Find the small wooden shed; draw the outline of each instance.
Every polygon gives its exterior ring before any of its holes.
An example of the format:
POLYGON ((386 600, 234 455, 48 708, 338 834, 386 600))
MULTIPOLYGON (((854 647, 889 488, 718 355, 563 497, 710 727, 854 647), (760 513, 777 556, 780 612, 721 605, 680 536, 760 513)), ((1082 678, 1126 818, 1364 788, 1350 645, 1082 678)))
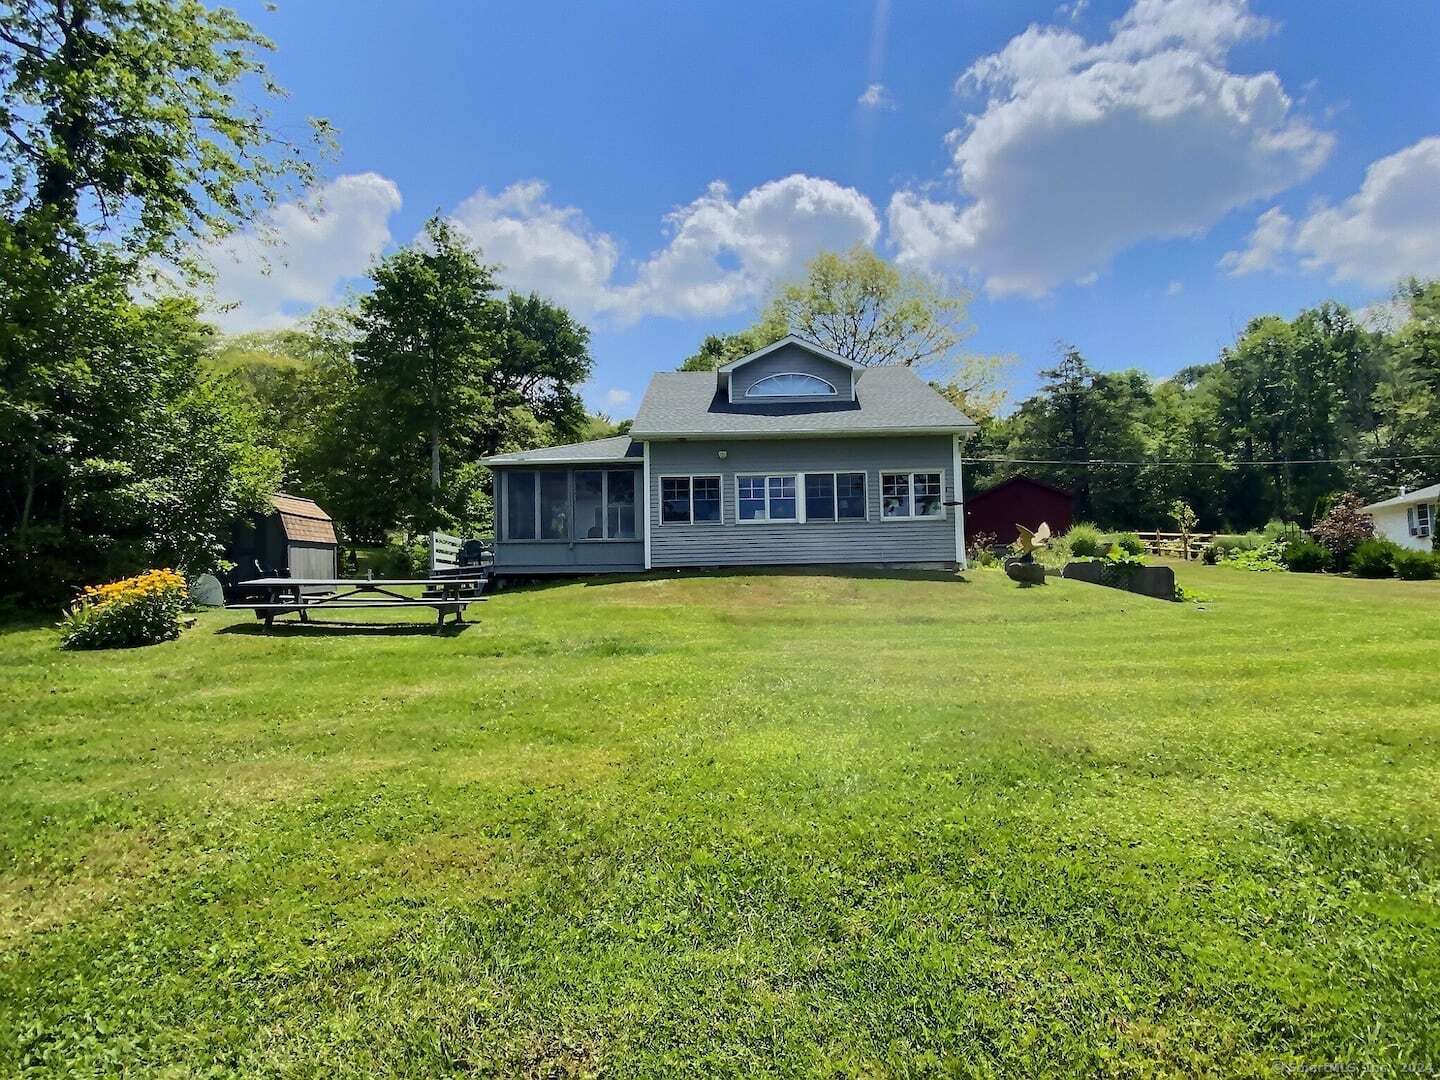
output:
POLYGON ((231 574, 232 582, 258 577, 333 578, 338 577, 338 543, 332 519, 312 500, 277 492, 273 499, 274 511, 267 515, 257 515, 235 522, 225 556, 236 565, 231 574))
POLYGON ((1042 523, 1049 523, 1053 535, 1063 534, 1072 525, 1073 499, 1070 493, 1037 480, 1022 475, 1012 477, 967 498, 965 508, 965 522, 966 536, 972 538, 982 533, 994 535, 998 544, 1011 544, 1018 538, 1016 525, 1021 524, 1033 530, 1042 523))

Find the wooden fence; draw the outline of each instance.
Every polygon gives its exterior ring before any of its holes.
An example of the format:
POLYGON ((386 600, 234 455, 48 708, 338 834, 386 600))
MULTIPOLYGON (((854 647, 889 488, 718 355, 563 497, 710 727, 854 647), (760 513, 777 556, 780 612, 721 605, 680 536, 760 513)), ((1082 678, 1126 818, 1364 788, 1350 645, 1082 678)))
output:
POLYGON ((1145 545, 1148 552, 1161 557, 1179 558, 1186 561, 1200 558, 1203 549, 1212 542, 1215 534, 1195 532, 1186 533, 1149 531, 1141 531, 1136 534, 1145 545))

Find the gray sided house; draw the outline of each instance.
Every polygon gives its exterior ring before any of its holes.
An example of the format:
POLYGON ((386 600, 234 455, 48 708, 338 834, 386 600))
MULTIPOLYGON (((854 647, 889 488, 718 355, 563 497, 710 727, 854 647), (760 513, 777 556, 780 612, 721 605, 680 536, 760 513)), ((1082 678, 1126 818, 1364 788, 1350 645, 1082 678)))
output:
POLYGON ((788 337, 712 372, 665 372, 654 375, 628 435, 486 458, 496 478, 495 572, 500 575, 607 573, 674 567, 804 564, 873 565, 947 568, 965 564, 958 440, 975 425, 908 368, 864 368, 802 339, 788 337))

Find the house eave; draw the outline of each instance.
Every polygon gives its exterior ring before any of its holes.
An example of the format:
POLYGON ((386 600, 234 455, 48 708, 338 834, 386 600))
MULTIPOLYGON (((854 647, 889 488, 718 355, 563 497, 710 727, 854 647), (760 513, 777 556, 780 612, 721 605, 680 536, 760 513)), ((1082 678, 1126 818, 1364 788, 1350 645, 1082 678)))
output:
POLYGON ((752 429, 729 431, 673 431, 631 432, 632 438, 638 441, 674 441, 685 440, 708 441, 781 439, 830 439, 911 436, 940 436, 965 434, 976 430, 976 424, 930 427, 894 427, 853 430, 843 429, 815 430, 766 430, 752 429))
POLYGON ((641 459, 633 456, 579 457, 520 458, 503 455, 481 459, 481 463, 489 467, 558 465, 576 465, 593 464, 600 465, 629 463, 638 467, 641 463, 641 459))
POLYGON ((797 345, 823 358, 846 367, 854 371, 863 370, 864 366, 817 344, 795 335, 788 335, 776 341, 717 368, 717 374, 727 375, 749 363, 788 345, 797 345))

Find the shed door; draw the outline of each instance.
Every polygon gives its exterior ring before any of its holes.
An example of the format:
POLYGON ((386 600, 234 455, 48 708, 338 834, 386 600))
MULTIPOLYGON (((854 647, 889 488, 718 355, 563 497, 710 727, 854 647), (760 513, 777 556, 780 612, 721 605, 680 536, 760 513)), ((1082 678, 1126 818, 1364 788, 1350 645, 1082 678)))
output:
POLYGON ((337 576, 336 548, 329 545, 291 543, 289 547, 289 576, 295 578, 333 578, 337 576))

